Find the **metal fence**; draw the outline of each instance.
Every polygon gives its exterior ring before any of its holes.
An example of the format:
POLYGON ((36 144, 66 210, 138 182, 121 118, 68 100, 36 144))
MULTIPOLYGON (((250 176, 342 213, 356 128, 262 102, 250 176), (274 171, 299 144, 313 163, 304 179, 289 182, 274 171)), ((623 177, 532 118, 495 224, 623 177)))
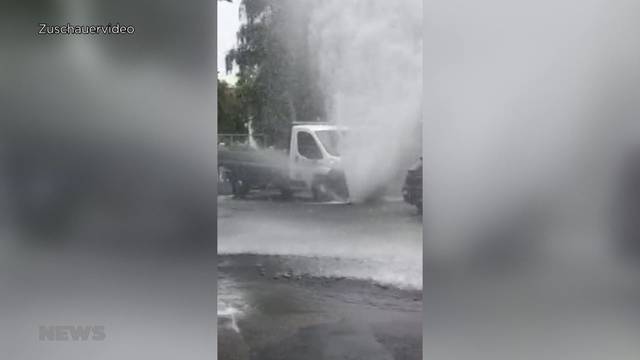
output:
MULTIPOLYGON (((250 143, 250 134, 228 133, 226 134, 218 134, 217 143, 218 145, 223 144, 228 145, 245 144, 245 145, 250 143)), ((266 144, 267 136, 263 134, 255 134, 251 136, 257 144, 261 145, 266 144)))

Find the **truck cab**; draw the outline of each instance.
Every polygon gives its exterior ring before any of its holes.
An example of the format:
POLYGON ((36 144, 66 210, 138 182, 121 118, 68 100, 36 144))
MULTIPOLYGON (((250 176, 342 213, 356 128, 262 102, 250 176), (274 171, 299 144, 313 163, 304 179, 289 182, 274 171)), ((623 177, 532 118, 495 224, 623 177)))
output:
POLYGON ((346 199, 346 183, 341 166, 340 155, 340 142, 347 132, 346 128, 332 124, 316 123, 294 123, 291 132, 289 155, 289 177, 292 183, 304 184, 312 190, 314 198, 321 198, 329 195, 346 199))

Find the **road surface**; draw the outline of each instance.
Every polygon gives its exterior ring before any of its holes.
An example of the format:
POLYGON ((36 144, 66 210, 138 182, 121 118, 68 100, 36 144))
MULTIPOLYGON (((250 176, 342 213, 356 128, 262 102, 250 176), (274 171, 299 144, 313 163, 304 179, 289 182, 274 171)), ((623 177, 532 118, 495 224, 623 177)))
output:
POLYGON ((253 193, 248 199, 240 200, 229 197, 218 197, 218 355, 222 360, 239 359, 422 359, 422 220, 415 209, 397 197, 370 204, 317 203, 305 198, 297 198, 293 201, 284 201, 264 193, 253 193))

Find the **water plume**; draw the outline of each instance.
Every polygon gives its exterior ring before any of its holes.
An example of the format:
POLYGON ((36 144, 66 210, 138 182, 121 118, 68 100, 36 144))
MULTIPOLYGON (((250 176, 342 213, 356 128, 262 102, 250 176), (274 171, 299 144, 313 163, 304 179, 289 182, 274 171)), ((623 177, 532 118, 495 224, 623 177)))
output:
POLYGON ((343 163, 352 200, 358 202, 374 195, 405 171, 421 152, 422 56, 422 2, 417 0, 399 2, 374 0, 360 1, 329 0, 318 3, 313 9, 310 26, 310 47, 315 53, 324 90, 329 102, 328 121, 349 127, 350 131, 342 145, 343 163))

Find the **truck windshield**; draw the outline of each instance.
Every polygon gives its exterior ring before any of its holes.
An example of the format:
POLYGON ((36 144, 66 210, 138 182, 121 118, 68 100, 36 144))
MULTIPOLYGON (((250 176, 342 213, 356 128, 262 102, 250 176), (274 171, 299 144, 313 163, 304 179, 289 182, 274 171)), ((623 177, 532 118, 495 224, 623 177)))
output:
POLYGON ((342 132, 335 130, 319 130, 315 132, 318 138, 327 152, 333 156, 340 156, 339 150, 340 140, 344 135, 344 131, 342 132))

